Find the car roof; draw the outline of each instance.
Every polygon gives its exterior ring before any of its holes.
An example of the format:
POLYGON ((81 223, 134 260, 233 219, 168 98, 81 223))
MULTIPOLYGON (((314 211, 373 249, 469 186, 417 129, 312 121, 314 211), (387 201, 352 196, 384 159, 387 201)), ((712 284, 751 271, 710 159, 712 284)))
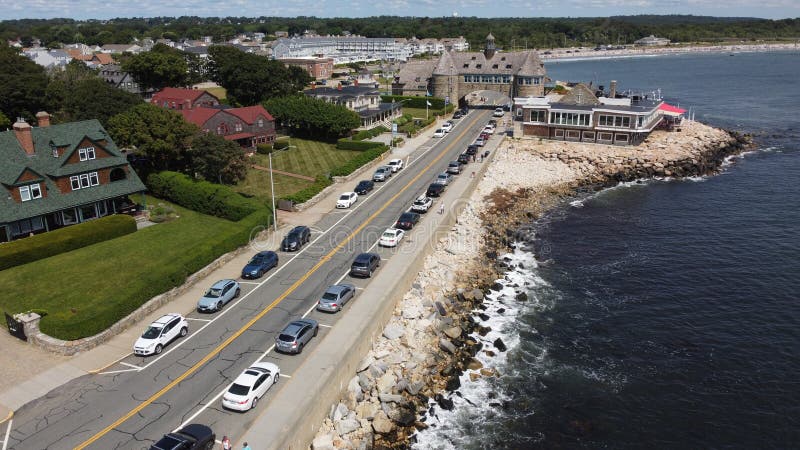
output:
POLYGON ((368 184, 372 184, 374 183, 370 180, 361 180, 360 182, 359 180, 359 185, 368 184))
MULTIPOLYGON (((354 285, 350 284, 335 284, 337 285, 332 285, 327 288, 326 291, 327 292, 338 294, 347 288, 352 289, 354 289, 354 285)), ((361 254, 364 255, 366 254, 361 254)))
POLYGON ((389 162, 389 164, 402 162, 402 159, 396 158, 395 159, 391 159, 389 162))
POLYGON ((290 231, 290 235, 292 233, 297 233, 305 231, 309 227, 302 225, 300 225, 295 227, 290 231))
POLYGON ((177 432, 188 435, 192 437, 196 440, 200 440, 206 437, 213 435, 213 432, 211 428, 205 425, 199 424, 188 424, 182 428, 177 432))
POLYGON ((152 321, 152 325, 156 325, 157 324, 161 325, 165 325, 171 321, 176 318, 182 318, 181 314, 175 313, 170 313, 162 316, 153 322, 152 321))
POLYGON ((214 283, 211 287, 212 288, 222 288, 234 280, 230 279, 223 279, 214 283))
POLYGON ((317 325, 317 321, 310 319, 299 319, 291 322, 284 327, 283 333, 287 333, 291 330, 298 330, 305 326, 312 326, 312 327, 317 325))
POLYGON ((419 216, 419 214, 409 211, 405 211, 407 212, 403 212, 400 217, 402 218, 404 217, 408 217, 419 216))
POLYGON ((255 256, 268 256, 275 255, 277 254, 273 251, 260 251, 262 252, 258 252, 255 256))

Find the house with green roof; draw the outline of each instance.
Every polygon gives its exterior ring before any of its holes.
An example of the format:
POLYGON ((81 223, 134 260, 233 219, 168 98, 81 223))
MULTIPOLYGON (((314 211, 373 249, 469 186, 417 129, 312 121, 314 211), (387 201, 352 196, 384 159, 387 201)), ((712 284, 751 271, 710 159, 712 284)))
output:
POLYGON ((11 130, 0 132, 0 185, 6 190, 0 198, 0 243, 75 224, 112 214, 131 211, 135 206, 128 196, 146 191, 144 185, 98 120, 91 120, 51 125, 48 113, 41 112, 36 115, 39 126, 33 127, 20 118, 11 130))

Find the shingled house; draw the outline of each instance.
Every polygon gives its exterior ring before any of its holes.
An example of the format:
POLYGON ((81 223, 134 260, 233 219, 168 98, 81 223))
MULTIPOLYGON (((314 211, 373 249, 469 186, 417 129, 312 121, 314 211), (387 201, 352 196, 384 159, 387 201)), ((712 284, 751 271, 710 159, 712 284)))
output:
POLYGON ((185 120, 196 125, 203 131, 218 134, 227 140, 234 141, 248 151, 255 151, 257 144, 270 144, 274 142, 276 135, 274 118, 260 105, 240 108, 213 108, 197 107, 190 109, 181 109, 177 111, 183 115, 185 120))
POLYGON ((205 90, 176 88, 167 87, 155 93, 150 101, 153 104, 167 109, 180 110, 190 109, 198 107, 215 107, 220 105, 219 98, 205 90))
POLYGON ((0 243, 133 209, 128 195, 145 192, 146 188, 97 119, 50 126, 48 113, 41 112, 36 115, 39 127, 34 127, 19 119, 9 131, 0 132, 0 184, 6 190, 0 201, 0 243))

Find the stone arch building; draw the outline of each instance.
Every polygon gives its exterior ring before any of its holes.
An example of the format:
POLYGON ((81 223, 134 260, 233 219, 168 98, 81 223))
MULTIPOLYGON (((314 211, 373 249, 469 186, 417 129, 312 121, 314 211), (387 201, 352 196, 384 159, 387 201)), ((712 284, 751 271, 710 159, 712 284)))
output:
POLYGON ((500 92, 512 99, 518 97, 543 96, 546 73, 544 66, 536 52, 532 50, 507 52, 497 51, 494 38, 490 32, 486 39, 486 45, 483 52, 460 52, 446 51, 437 59, 405 64, 393 84, 393 95, 424 95, 428 92, 435 97, 449 98, 450 103, 460 103, 462 98, 472 92, 482 90, 488 90, 500 92))

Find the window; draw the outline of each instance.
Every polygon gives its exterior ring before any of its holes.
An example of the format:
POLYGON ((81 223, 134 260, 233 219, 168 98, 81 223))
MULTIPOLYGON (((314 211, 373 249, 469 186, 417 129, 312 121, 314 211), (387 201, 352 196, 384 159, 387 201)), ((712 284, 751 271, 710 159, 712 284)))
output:
POLYGON ((264 120, 260 118, 258 121, 258 127, 260 128, 264 126, 264 120))
POLYGON ((618 133, 615 136, 615 142, 620 143, 628 143, 629 139, 628 134, 618 133))
POLYGON ((242 124, 238 122, 234 124, 235 131, 240 132, 242 131, 242 124))
POLYGON ((37 199, 42 197, 42 193, 39 183, 30 185, 24 186, 19 187, 19 191, 20 197, 22 202, 28 201, 33 199, 37 199))
POLYGON ((630 128, 630 116, 608 115, 600 115, 598 122, 599 126, 609 127, 626 128, 630 128))
POLYGON ((591 131, 584 131, 583 134, 583 140, 586 141, 594 141, 595 137, 595 132, 591 131))
POLYGON ((91 172, 70 177, 70 180, 72 191, 93 186, 97 186, 99 182, 98 172, 91 172))
POLYGON ((97 217, 97 212, 95 208, 95 204, 91 204, 89 205, 84 205, 79 208, 83 221, 91 220, 97 217))
POLYGON ((602 132, 598 134, 598 141, 600 141, 611 142, 613 138, 613 134, 611 133, 602 133, 602 132))
POLYGON ((550 123, 555 124, 573 125, 580 126, 589 126, 590 122, 590 114, 571 113, 563 112, 550 112, 550 123))
POLYGON ((579 140, 580 135, 580 131, 578 130, 567 130, 566 133, 566 139, 571 140, 579 140))
POLYGON ((546 120, 547 115, 545 110, 533 110, 531 111, 530 120, 531 122, 535 122, 546 123, 547 119, 546 120))
POLYGON ((557 137, 563 137, 564 135, 564 130, 562 129, 556 129, 554 132, 554 136, 557 137))
POLYGON ((62 211, 63 224, 66 225, 78 223, 77 214, 75 209, 70 209, 62 211))
POLYGON ((88 147, 84 148, 80 148, 79 151, 79 155, 80 161, 92 160, 96 158, 95 152, 95 148, 93 147, 88 147))

